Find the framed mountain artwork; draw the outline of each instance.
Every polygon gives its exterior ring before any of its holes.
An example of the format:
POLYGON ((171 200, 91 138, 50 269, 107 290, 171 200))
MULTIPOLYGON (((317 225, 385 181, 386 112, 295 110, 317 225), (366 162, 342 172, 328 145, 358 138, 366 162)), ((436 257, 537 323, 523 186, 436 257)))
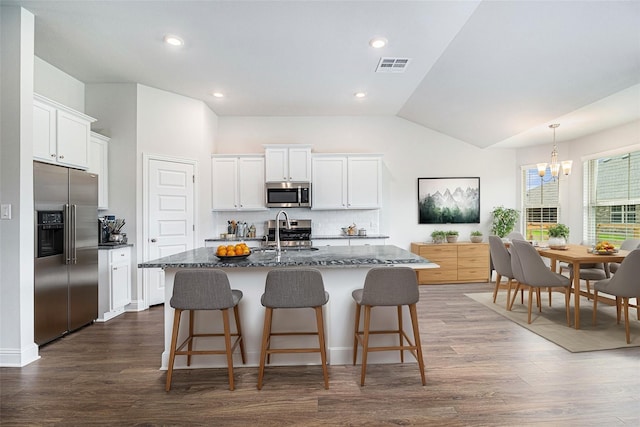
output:
POLYGON ((418 178, 418 208, 419 224, 455 224, 480 223, 480 177, 444 177, 442 178, 418 178))

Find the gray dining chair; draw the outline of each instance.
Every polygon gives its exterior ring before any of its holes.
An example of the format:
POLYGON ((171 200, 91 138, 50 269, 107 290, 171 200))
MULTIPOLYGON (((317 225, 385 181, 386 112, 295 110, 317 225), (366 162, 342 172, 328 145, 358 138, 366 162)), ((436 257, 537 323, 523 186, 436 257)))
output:
MULTIPOLYGON (((628 239, 623 241, 620 247, 621 250, 631 251, 635 249, 640 248, 640 239, 628 239)), ((620 264, 621 263, 613 262, 608 264, 610 273, 615 274, 619 268, 620 264)))
POLYGON ((182 270, 175 273, 173 292, 169 303, 174 309, 174 318, 168 367, 165 388, 166 392, 170 390, 176 355, 187 355, 187 366, 190 366, 192 355, 224 354, 227 358, 229 389, 234 391, 233 360, 232 356, 235 349, 239 345, 243 365, 245 361, 245 351, 239 315, 238 305, 243 296, 242 291, 231 289, 226 273, 222 270, 216 269, 200 269, 196 270, 182 270), (223 326, 223 333, 194 333, 195 325, 194 310, 220 310, 222 314, 223 326), (201 337, 224 337, 225 345, 224 350, 215 349, 207 350, 193 350, 194 339, 201 337), (188 336, 179 346, 177 345, 182 311, 188 311, 188 336), (229 309, 233 309, 236 327, 236 333, 230 332, 229 309), (231 337, 235 337, 234 344, 231 343, 231 337), (182 349, 187 345, 187 350, 182 349))
POLYGON ((389 351, 400 350, 400 362, 404 363, 404 351, 408 351, 416 358, 421 375, 422 385, 426 384, 423 356, 420 338, 416 305, 419 300, 418 284, 415 270, 408 267, 378 267, 370 269, 365 278, 363 288, 354 290, 352 296, 356 304, 353 357, 353 364, 356 365, 358 344, 362 345, 361 372, 361 386, 364 386, 367 364, 367 357, 369 352, 378 351, 389 351), (370 330, 370 324, 372 308, 381 306, 397 306, 398 328, 389 330, 370 330), (399 345, 371 346, 369 340, 371 334, 398 334, 399 345), (408 306, 413 332, 413 343, 403 328, 402 313, 403 306, 408 306), (364 307, 364 323, 362 332, 359 327, 362 307, 364 307))
POLYGON ((310 268, 272 269, 267 274, 264 292, 261 299, 261 303, 265 308, 265 313, 257 388, 262 389, 265 368, 265 364, 270 362, 272 354, 290 353, 320 353, 324 380, 324 389, 329 388, 324 327, 323 306, 329 301, 329 294, 325 291, 322 276, 319 270, 310 268), (286 332, 272 330, 272 322, 274 309, 313 308, 316 316, 316 331, 286 332), (290 348, 272 348, 271 336, 304 336, 318 336, 318 347, 290 348))
POLYGON ((545 264, 541 257, 534 247, 528 242, 520 240, 516 240, 512 242, 511 260, 512 270, 518 282, 516 288, 515 293, 510 305, 512 306, 518 291, 522 286, 527 287, 529 291, 528 300, 528 323, 531 323, 531 319, 533 290, 535 289, 538 300, 539 312, 543 311, 540 302, 540 288, 562 289, 565 295, 565 304, 567 324, 570 326, 570 311, 569 306, 571 282, 568 278, 558 273, 553 272, 545 264))
POLYGON ((596 321, 598 298, 598 293, 602 292, 616 297, 617 324, 620 324, 620 317, 621 304, 624 312, 626 340, 627 344, 630 344, 630 339, 629 298, 636 298, 636 306, 638 320, 640 320, 640 248, 632 251, 626 256, 615 274, 610 278, 596 282, 594 287, 593 324, 595 325, 596 321))
POLYGON ((511 289, 514 276, 511 267, 511 256, 504 243, 498 236, 492 235, 489 238, 490 254, 494 269, 496 272, 496 283, 493 294, 493 303, 497 302, 496 301, 498 291, 501 285, 501 280, 503 277, 507 279, 507 289, 506 310, 510 309, 509 305, 511 294, 511 289))
MULTIPOLYGON (((605 279, 610 277, 609 267, 608 263, 584 263, 580 265, 580 272, 579 279, 585 281, 588 299, 592 299, 591 282, 605 279)), ((573 284, 573 265, 569 263, 562 263, 560 266, 560 273, 563 273, 563 271, 568 270, 570 279, 573 284)), ((580 245, 586 246, 586 242, 582 241, 580 245)))
POLYGON ((524 236, 519 232, 515 232, 515 231, 508 234, 507 237, 510 241, 517 240, 526 240, 524 236))

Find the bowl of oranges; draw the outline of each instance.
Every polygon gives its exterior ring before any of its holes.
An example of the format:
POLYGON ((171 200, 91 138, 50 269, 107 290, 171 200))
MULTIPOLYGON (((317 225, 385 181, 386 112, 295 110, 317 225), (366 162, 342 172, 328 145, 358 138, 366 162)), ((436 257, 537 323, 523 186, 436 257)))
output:
POLYGON ((225 261, 230 260, 237 260, 246 259, 251 253, 251 249, 244 242, 233 245, 222 245, 218 246, 215 253, 218 258, 225 261))
POLYGON ((604 255, 613 254, 618 252, 614 245, 610 243, 605 241, 606 242, 599 242, 595 245, 594 249, 594 253, 604 255))

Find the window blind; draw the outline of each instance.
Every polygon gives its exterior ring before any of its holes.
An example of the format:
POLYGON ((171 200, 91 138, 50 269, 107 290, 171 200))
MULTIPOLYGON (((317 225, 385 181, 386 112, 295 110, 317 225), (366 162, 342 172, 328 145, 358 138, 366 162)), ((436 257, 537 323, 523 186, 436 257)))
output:
POLYGON ((627 238, 640 238, 640 219, 637 214, 640 210, 640 151, 612 156, 608 156, 590 160, 584 163, 584 178, 585 188, 583 192, 584 202, 583 222, 584 226, 584 238, 590 243, 606 240, 618 245, 627 238))
POLYGON ((540 241, 548 239, 547 228, 549 224, 558 223, 559 199, 559 180, 552 177, 548 166, 544 177, 539 176, 537 168, 524 167, 522 171, 523 174, 522 179, 523 187, 522 191, 523 197, 522 203, 525 222, 525 236, 527 239, 540 241))

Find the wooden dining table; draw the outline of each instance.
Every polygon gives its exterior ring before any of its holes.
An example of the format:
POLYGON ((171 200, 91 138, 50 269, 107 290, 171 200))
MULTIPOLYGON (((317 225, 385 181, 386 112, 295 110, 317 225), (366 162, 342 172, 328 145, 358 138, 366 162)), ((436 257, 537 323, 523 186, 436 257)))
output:
POLYGON ((580 297, 581 293, 580 286, 580 264, 622 262, 630 251, 620 250, 614 253, 600 254, 591 252, 592 248, 588 246, 573 244, 568 244, 565 249, 538 248, 539 255, 551 259, 551 270, 556 272, 558 261, 570 263, 573 270, 574 310, 574 323, 575 329, 580 329, 580 297))

